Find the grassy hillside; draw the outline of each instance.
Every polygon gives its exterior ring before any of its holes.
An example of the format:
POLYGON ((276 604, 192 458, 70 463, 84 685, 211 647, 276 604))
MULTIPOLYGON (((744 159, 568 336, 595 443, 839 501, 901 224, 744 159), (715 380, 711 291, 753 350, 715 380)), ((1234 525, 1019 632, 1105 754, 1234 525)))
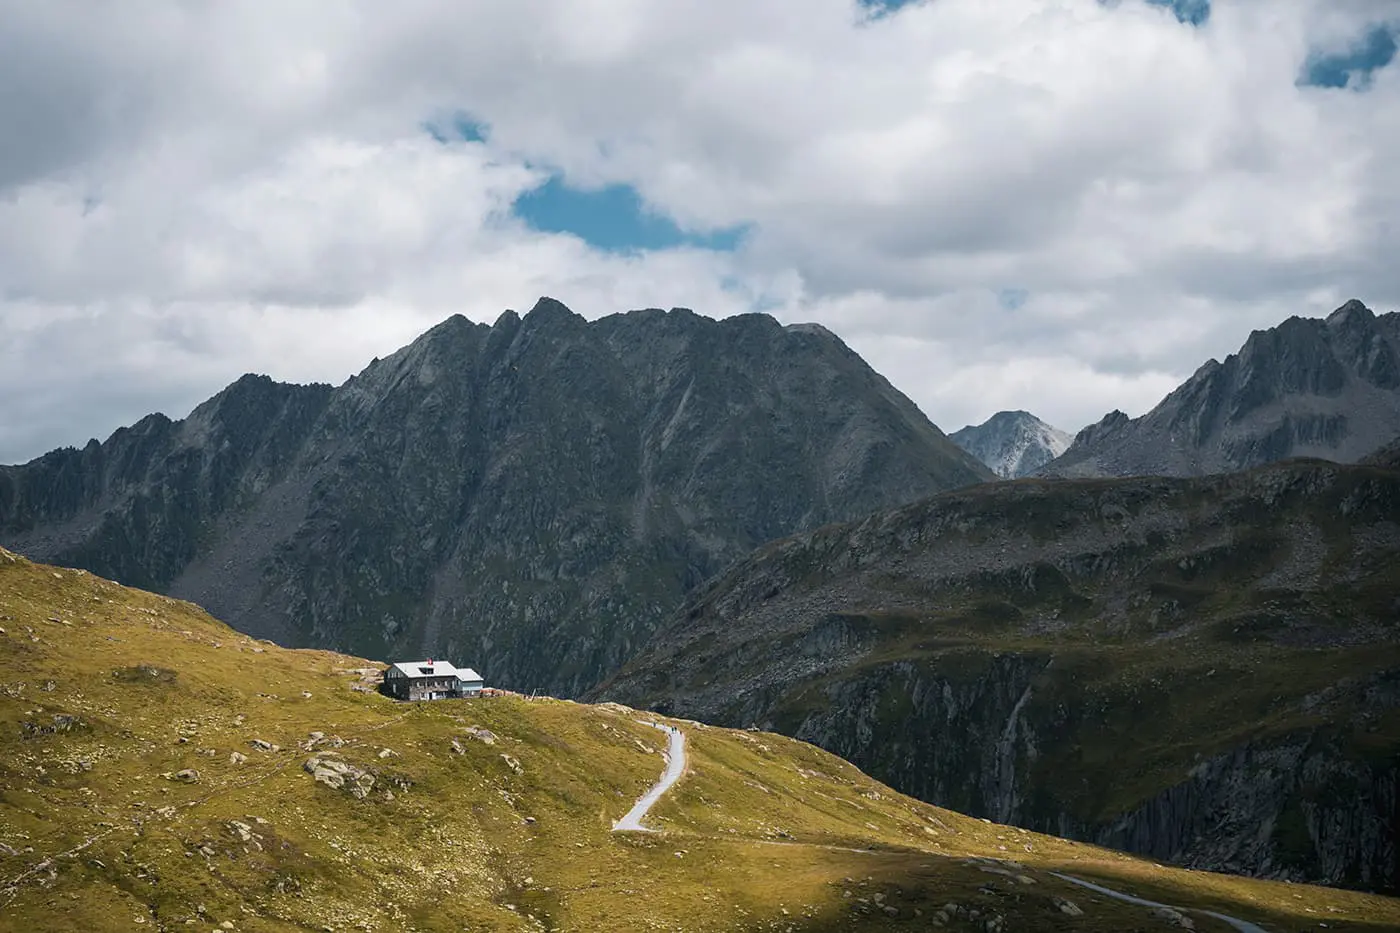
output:
MULTIPOLYGON (((1056 870, 1185 907, 1206 907, 1262 923, 1270 930, 1397 928, 1400 900, 1182 871, 940 810, 895 793, 829 754, 781 736, 719 729, 671 719, 689 733, 690 771, 648 819, 662 833, 614 835, 609 827, 661 772, 661 735, 626 707, 501 698, 405 705, 372 693, 370 662, 326 652, 286 650, 239 635, 192 605, 130 590, 84 573, 41 566, 0 550, 0 930, 789 930, 904 929, 1117 931, 1171 929, 1171 921, 1051 876, 1056 870), (312 777, 315 769, 343 780, 338 788, 312 777)), ((1223 923, 1197 914, 1197 930, 1225 930, 1223 923)))

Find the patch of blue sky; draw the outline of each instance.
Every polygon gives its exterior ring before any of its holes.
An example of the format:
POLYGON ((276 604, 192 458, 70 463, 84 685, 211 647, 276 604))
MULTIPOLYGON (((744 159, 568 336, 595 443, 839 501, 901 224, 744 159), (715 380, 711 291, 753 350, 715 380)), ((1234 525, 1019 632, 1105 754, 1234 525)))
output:
POLYGON ((1194 26, 1202 26, 1208 22, 1211 12, 1211 0, 1146 0, 1150 5, 1166 7, 1170 8, 1180 22, 1194 26))
POLYGON ((1298 80, 1299 85, 1323 88, 1364 90, 1370 87, 1375 72, 1388 66, 1395 60, 1398 49, 1397 37, 1400 37, 1400 22, 1373 25, 1345 50, 1330 52, 1314 52, 1304 65, 1298 80))
POLYGON ((856 0, 858 8, 862 10, 866 20, 875 20, 890 16, 904 7, 918 4, 928 0, 856 0))
POLYGON ((997 300, 999 305, 1003 310, 1010 311, 1018 310, 1024 306, 1031 296, 1027 289, 1016 287, 1004 287, 997 291, 997 300))
POLYGON ((542 185, 521 195, 514 203, 514 213, 530 227, 540 231, 575 235, 594 248, 611 252, 638 252, 688 246, 717 251, 737 250, 748 228, 740 226, 708 233, 699 233, 683 230, 671 220, 649 207, 632 186, 617 184, 590 190, 571 187, 558 175, 553 175, 542 185))
POLYGON ((461 141, 476 142, 485 142, 489 133, 489 126, 473 118, 467 112, 457 112, 441 118, 424 121, 421 128, 439 143, 444 144, 461 141))

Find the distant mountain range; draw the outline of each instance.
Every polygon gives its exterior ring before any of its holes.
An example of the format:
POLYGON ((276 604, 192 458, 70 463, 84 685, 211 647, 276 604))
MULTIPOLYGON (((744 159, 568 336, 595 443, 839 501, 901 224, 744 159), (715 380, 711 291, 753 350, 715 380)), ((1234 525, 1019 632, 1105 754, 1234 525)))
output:
POLYGON ((598 696, 713 723, 778 731, 826 747, 905 793, 954 809, 1199 867, 1400 891, 1394 828, 1400 824, 1400 615, 1400 444, 1361 466, 1297 460, 1234 474, 1207 477, 1067 480, 985 484, 769 544, 698 592, 598 696))
POLYGON ((1243 469, 1291 457, 1309 456, 1354 463, 1400 433, 1400 312, 1378 316, 1354 299, 1323 320, 1292 317, 1273 329, 1253 332, 1238 354, 1209 362, 1147 414, 1133 420, 1119 410, 1080 432, 1067 452, 1038 470, 1039 475, 1069 477, 1148 475, 1194 476, 1243 469))
POLYGON ((998 477, 1010 479, 1027 475, 1064 453, 1074 440, 1069 434, 1054 427, 1026 411, 1003 411, 996 414, 980 425, 965 427, 949 435, 952 441, 987 465, 998 477))
POLYGON ((947 439, 915 406, 831 333, 816 325, 783 326, 767 315, 746 315, 715 321, 684 310, 631 312, 589 322, 545 298, 524 318, 508 311, 491 327, 455 316, 339 387, 280 385, 264 377, 245 376, 178 423, 156 414, 83 449, 60 449, 23 466, 0 467, 0 543, 38 559, 72 566, 198 602, 240 629, 288 645, 330 647, 379 658, 444 655, 475 666, 494 684, 575 696, 624 661, 680 603, 687 591, 767 540, 993 477, 990 471, 947 439))

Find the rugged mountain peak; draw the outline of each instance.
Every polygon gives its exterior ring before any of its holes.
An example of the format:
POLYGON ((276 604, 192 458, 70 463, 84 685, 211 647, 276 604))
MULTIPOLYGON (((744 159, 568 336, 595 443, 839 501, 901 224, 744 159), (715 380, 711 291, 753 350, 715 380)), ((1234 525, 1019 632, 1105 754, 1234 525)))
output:
POLYGON ((1323 320, 1293 316, 1271 329, 1253 331, 1239 351, 1220 363, 1208 362, 1146 415, 1130 421, 1120 416, 1082 432, 1067 452, 1040 470, 1043 475, 1088 476, 1149 474, 1196 475, 1240 469, 1299 455, 1354 462, 1400 433, 1400 314, 1376 315, 1360 301, 1351 300, 1323 320))
POLYGON ((1129 424, 1131 420, 1127 414, 1120 410, 1116 409, 1107 414, 1098 422, 1081 429, 1076 435, 1073 441, 1074 445, 1091 444, 1110 436, 1129 424))
POLYGON ((461 314, 453 314, 423 333, 407 346, 396 352, 392 357, 397 357, 411 355, 416 348, 422 348, 434 345, 459 341, 466 335, 481 327, 461 314))
MULTIPOLYGON (((278 382, 263 374, 248 373, 243 375, 212 397, 196 407, 186 422, 209 422, 237 417, 241 414, 253 412, 288 395, 311 387, 278 382)), ((321 389, 329 388, 322 384, 321 389)))
POLYGON ((589 321, 545 297, 524 317, 506 312, 490 327, 455 315, 338 388, 281 386, 260 376, 241 379, 186 422, 29 467, 0 468, 0 543, 201 602, 250 632, 292 644, 348 648, 373 656, 450 654, 488 667, 499 684, 576 695, 618 664, 699 583, 766 540, 992 478, 991 472, 949 441, 917 408, 836 338, 786 331, 769 315, 743 315, 716 321, 683 309, 617 314, 589 321))
POLYGON ((1363 325, 1367 322, 1374 321, 1376 316, 1364 303, 1356 299, 1351 299, 1329 315, 1326 319, 1326 323, 1332 327, 1363 325))
POLYGON ((785 330, 791 333, 811 335, 833 340, 839 341, 839 337, 821 324, 813 322, 801 322, 785 325, 785 330))
POLYGON ((524 319, 526 323, 537 326, 548 323, 563 322, 582 322, 584 319, 558 300, 545 296, 539 299, 530 311, 526 314, 524 319))
POLYGON ((1071 438, 1067 433, 1055 428, 1028 412, 1018 410, 998 412, 981 425, 965 427, 950 435, 950 439, 989 467, 1001 478, 1015 478, 1026 475, 1063 453, 1070 446, 1071 438))

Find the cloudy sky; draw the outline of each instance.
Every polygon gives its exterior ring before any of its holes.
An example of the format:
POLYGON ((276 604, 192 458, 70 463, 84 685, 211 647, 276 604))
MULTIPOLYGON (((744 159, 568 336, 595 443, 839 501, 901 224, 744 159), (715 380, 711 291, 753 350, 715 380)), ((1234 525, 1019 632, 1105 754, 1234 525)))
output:
POLYGON ((336 383, 454 312, 485 322, 550 294, 590 318, 631 308, 686 306, 713 317, 764 309, 786 322, 819 321, 835 331, 949 431, 1005 408, 1026 408, 1071 431, 1117 407, 1139 415, 1207 358, 1233 352, 1251 330, 1360 297, 1378 312, 1400 308, 1400 63, 1400 0, 939 0, 908 4, 830 0, 435 0, 278 2, 0 0, 0 462, 22 461, 56 445, 79 444, 158 409, 176 418, 243 372, 336 383))

